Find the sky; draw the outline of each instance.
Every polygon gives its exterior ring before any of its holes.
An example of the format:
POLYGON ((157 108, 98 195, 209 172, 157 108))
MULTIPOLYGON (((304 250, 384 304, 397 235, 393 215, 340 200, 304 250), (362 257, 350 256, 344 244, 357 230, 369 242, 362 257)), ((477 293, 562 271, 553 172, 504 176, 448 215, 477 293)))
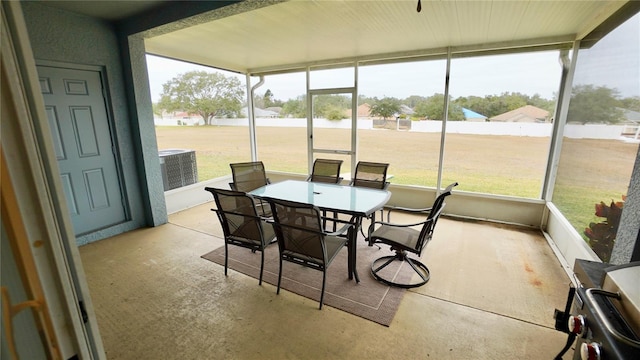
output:
MULTIPOLYGON (((518 92, 530 95, 538 94, 550 100, 558 90, 561 69, 558 59, 558 50, 522 55, 507 55, 477 58, 453 59, 451 67, 450 95, 454 97, 476 95, 474 96, 498 95, 504 92, 518 92)), ((360 67, 358 75, 359 94, 377 98, 392 97, 403 99, 413 95, 427 96, 444 92, 444 76, 447 63, 443 60, 425 62, 360 67)), ((154 56, 147 54, 147 61, 152 99, 153 103, 159 100, 163 84, 181 74, 192 70, 221 71, 216 69, 154 56)), ((276 99, 284 101, 295 98, 305 93, 305 73, 296 73, 270 76, 266 78, 266 83, 257 90, 258 95, 270 88, 276 99)), ((311 86, 318 88, 352 86, 353 70, 338 69, 320 72, 311 76, 311 86)), ((228 76, 237 76, 243 84, 247 78, 243 75, 229 72, 222 72, 228 76)), ((259 80, 255 78, 251 81, 255 83, 259 80)))

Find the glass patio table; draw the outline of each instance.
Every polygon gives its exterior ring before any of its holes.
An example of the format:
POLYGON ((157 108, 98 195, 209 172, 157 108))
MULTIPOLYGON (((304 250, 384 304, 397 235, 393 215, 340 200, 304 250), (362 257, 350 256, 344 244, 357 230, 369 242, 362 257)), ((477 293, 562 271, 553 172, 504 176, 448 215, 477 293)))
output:
POLYGON ((362 219, 381 209, 389 200, 391 193, 386 190, 382 190, 334 184, 318 183, 295 180, 287 180, 280 182, 266 185, 247 193, 254 197, 264 199, 270 198, 309 204, 313 204, 322 210, 344 214, 351 216, 349 223, 354 225, 354 229, 348 232, 349 241, 348 254, 349 280, 355 278, 358 283, 359 279, 356 269, 357 230, 361 225, 362 219))

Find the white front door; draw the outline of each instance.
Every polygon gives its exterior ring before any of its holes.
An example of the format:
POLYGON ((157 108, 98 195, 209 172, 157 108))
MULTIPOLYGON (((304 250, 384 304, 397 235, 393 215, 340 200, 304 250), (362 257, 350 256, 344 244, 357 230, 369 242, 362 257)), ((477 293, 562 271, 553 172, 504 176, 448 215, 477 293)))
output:
POLYGON ((80 235, 123 222, 127 217, 115 151, 100 71, 82 70, 48 66, 38 66, 39 78, 63 185, 69 210, 76 235, 80 235))

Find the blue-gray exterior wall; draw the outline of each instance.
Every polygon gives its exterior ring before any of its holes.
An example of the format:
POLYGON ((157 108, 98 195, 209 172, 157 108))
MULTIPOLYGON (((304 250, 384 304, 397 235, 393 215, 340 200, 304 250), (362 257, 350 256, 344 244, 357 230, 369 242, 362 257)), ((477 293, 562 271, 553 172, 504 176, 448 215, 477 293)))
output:
MULTIPOLYGON (((23 2, 22 7, 34 56, 37 61, 57 62, 69 64, 90 65, 102 67, 106 76, 112 117, 120 162, 123 173, 125 192, 129 207, 129 217, 128 221, 78 237, 76 242, 81 245, 145 226, 156 226, 167 222, 167 218, 152 114, 150 97, 147 90, 147 101, 142 101, 142 106, 136 106, 133 90, 130 86, 133 78, 130 65, 122 66, 130 63, 129 57, 123 58, 116 30, 110 23, 30 2, 23 2), (138 120, 139 113, 148 119, 138 120)), ((146 66, 143 61, 142 69, 137 64, 138 72, 135 81, 144 82, 143 89, 148 89, 148 79, 146 73, 146 66)), ((144 58, 144 49, 138 46, 135 53, 126 55, 144 58)))

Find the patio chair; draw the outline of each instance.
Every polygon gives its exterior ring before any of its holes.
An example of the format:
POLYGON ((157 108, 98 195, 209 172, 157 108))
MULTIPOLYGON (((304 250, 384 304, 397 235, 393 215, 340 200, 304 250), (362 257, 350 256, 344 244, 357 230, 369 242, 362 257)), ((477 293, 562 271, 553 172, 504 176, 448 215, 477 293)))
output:
MULTIPOLYGON (((269 179, 267 178, 265 168, 262 161, 253 162, 231 163, 230 166, 232 173, 233 182, 229 183, 230 188, 235 191, 248 192, 254 190, 270 183, 269 179)), ((259 215, 267 217, 271 216, 269 205, 259 200, 255 200, 259 215)))
MULTIPOLYGON (((426 219, 421 222, 409 224, 402 224, 386 222, 375 222, 381 226, 371 233, 369 239, 370 244, 376 243, 389 245, 392 251, 396 251, 394 255, 380 257, 371 263, 371 274, 379 281, 391 286, 406 288, 412 288, 422 286, 430 280, 430 270, 419 260, 410 258, 407 253, 415 253, 419 259, 423 251, 431 239, 437 222, 445 206, 445 198, 451 194, 451 190, 441 193, 435 200, 426 219), (402 267, 406 262, 421 279, 414 282, 412 278, 407 282, 401 282, 395 281, 396 267, 390 267, 391 271, 383 272, 391 263, 398 263, 402 267), (414 229, 415 226, 421 226, 420 230, 414 229)), ((417 213, 424 213, 424 209, 418 209, 417 213)), ((458 184, 454 183, 451 188, 458 184)))
POLYGON ((255 162, 231 163, 230 165, 232 173, 233 182, 229 183, 232 190, 236 191, 249 192, 270 183, 269 179, 266 177, 266 173, 264 165, 262 161, 257 161, 255 162))
POLYGON ((378 189, 387 189, 389 185, 387 181, 387 172, 389 165, 388 163, 383 163, 359 161, 356 167, 355 174, 350 184, 352 186, 366 187, 378 189))
MULTIPOLYGON (((340 175, 340 170, 343 160, 325 159, 317 158, 314 162, 312 172, 307 179, 307 181, 314 182, 335 184, 339 184, 343 179, 340 175)), ((323 221, 323 227, 326 227, 327 218, 325 209, 322 211, 323 221)), ((337 224, 334 220, 333 225, 333 231, 337 231, 337 224)), ((333 218, 335 219, 338 215, 334 211, 333 218)))
POLYGON ((328 233, 323 230, 319 208, 313 205, 274 199, 268 199, 272 209, 273 221, 279 247, 279 253, 280 267, 278 276, 277 293, 279 295, 283 268, 283 260, 321 271, 323 276, 319 306, 321 310, 323 304, 326 280, 326 271, 341 249, 345 247, 348 241, 345 237, 337 236, 346 233, 352 225, 348 224, 343 227, 337 232, 328 233))
MULTIPOLYGON (((349 185, 354 186, 386 190, 389 186, 389 182, 387 182, 387 172, 389 165, 388 163, 369 162, 365 161, 359 161, 357 164, 354 177, 349 185)), ((375 222, 375 212, 367 219, 370 219, 372 224, 375 222)), ((381 219, 383 219, 384 213, 384 209, 380 209, 381 219)), ((360 230, 365 239, 369 237, 364 234, 362 226, 360 230)))
POLYGON ((228 261, 228 246, 233 245, 250 249, 252 252, 261 251, 261 263, 259 279, 259 285, 261 285, 264 265, 264 251, 267 246, 275 241, 275 232, 271 224, 263 223, 266 219, 259 216, 253 199, 244 193, 245 192, 207 187, 204 188, 213 195, 217 209, 210 209, 216 212, 223 230, 225 243, 225 276, 227 275, 228 261))
POLYGON ((343 162, 342 160, 326 159, 317 158, 314 162, 312 172, 307 179, 307 181, 315 182, 336 184, 340 183, 343 178, 340 175, 340 169, 343 162))

